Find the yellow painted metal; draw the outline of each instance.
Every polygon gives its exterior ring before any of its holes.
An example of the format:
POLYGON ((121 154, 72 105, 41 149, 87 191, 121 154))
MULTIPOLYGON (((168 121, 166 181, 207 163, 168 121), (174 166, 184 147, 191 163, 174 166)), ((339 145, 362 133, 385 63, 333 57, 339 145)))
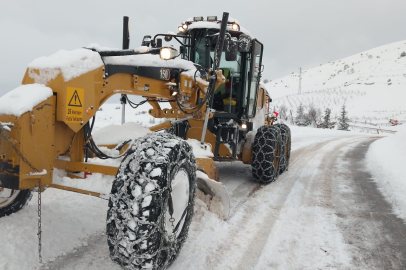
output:
MULTIPOLYGON (((204 121, 201 121, 193 119, 189 119, 189 123, 191 127, 188 131, 186 139, 195 139, 200 141, 201 139, 204 121)), ((211 144, 209 145, 215 146, 216 144, 216 137, 213 133, 208 130, 207 130, 205 138, 205 142, 211 144)), ((221 144, 219 148, 219 156, 224 157, 232 157, 232 154, 228 148, 223 144, 221 144)), ((214 152, 213 146, 212 148, 212 152, 214 152)))
POLYGON ((196 160, 198 168, 202 169, 208 176, 210 178, 216 181, 219 181, 219 172, 217 166, 213 160, 214 159, 208 158, 196 158, 196 160))
POLYGON ((149 128, 152 131, 156 131, 161 130, 166 128, 170 129, 169 128, 172 126, 170 121, 166 121, 166 122, 153 126, 149 128))
POLYGON ((82 162, 76 162, 61 160, 56 159, 53 163, 54 167, 60 169, 61 169, 72 172, 80 172, 95 173, 99 173, 107 175, 116 175, 118 168, 116 167, 100 165, 82 162))
POLYGON ((72 191, 72 192, 84 194, 96 197, 102 197, 100 198, 107 197, 107 194, 103 194, 95 192, 79 189, 65 186, 54 184, 49 185, 50 188, 54 188, 68 191, 72 191))
MULTIPOLYGON (((119 153, 120 155, 127 151, 127 150, 130 145, 131 144, 126 143, 128 144, 124 144, 120 150, 119 153)), ((109 149, 113 149, 117 147, 119 145, 115 144, 110 144, 112 145, 98 145, 98 147, 105 147, 109 149)), ((97 156, 93 156, 91 157, 95 157, 97 156)))
MULTIPOLYGON (((47 174, 39 176, 29 175, 34 171, 27 163, 23 161, 6 140, 1 140, 0 145, 1 162, 12 169, 1 174, 7 174, 9 181, 3 181, 3 176, 0 186, 16 185, 13 189, 30 189, 37 186, 39 177, 44 186, 52 184, 53 167, 72 172, 79 172, 102 173, 108 175, 116 175, 117 168, 113 167, 84 163, 84 156, 83 127, 92 118, 103 103, 112 96, 116 94, 136 95, 146 97, 153 108, 148 112, 155 118, 173 118, 182 119, 190 115, 181 111, 175 99, 182 100, 183 110, 190 113, 195 109, 198 98, 203 98, 207 92, 208 82, 200 79, 196 82, 193 75, 181 73, 180 78, 180 92, 173 96, 174 90, 169 82, 120 72, 104 79, 104 68, 103 66, 65 82, 61 72, 45 84, 52 89, 54 95, 36 106, 32 110, 19 117, 8 115, 0 115, 0 121, 13 123, 14 125, 8 135, 13 144, 29 163, 39 171, 46 170, 47 174), (170 101, 171 108, 162 109, 159 105, 158 100, 170 101), (61 156, 68 161, 57 158, 61 156), (147 90, 145 84, 149 85, 147 90)), ((200 141, 203 127, 206 105, 193 113, 193 118, 188 120, 190 125, 187 138, 192 138, 200 141)), ((218 179, 218 172, 212 159, 199 161, 202 169, 206 171, 211 178, 218 179)), ((34 84, 33 74, 39 75, 44 71, 27 69, 22 84, 34 84)), ((231 157, 232 153, 225 145, 221 144, 219 150, 219 156, 224 157, 231 157)), ((216 146, 216 136, 208 130, 204 142, 216 146)), ((219 70, 215 88, 224 83, 225 79, 219 70)), ((170 121, 151 128, 152 131, 170 127, 170 121)), ((250 161, 250 152, 244 152, 239 156, 246 162, 250 161)), ((264 104, 264 92, 260 92, 257 104, 264 104)), ((210 112, 210 118, 214 117, 210 112)))
POLYGON ((14 124, 10 131, 6 134, 10 139, 12 146, 7 140, 2 138, 0 146, 1 152, 6 155, 4 161, 11 165, 9 170, 2 171, 2 186, 17 189, 29 189, 38 185, 38 178, 40 177, 43 184, 50 184, 52 180, 53 169, 51 159, 54 152, 55 97, 53 96, 34 107, 32 111, 26 112, 22 116, 18 117, 7 115, 0 115, 0 121, 14 124), (29 174, 36 172, 32 167, 42 173, 45 169, 47 174, 40 176, 34 176, 29 174), (24 162, 14 149, 14 147, 29 163, 24 162), (8 179, 13 182, 15 183, 8 183, 8 179))
POLYGON ((242 148, 242 152, 241 159, 243 163, 247 164, 251 164, 252 153, 253 143, 251 142, 246 142, 246 143, 242 148))

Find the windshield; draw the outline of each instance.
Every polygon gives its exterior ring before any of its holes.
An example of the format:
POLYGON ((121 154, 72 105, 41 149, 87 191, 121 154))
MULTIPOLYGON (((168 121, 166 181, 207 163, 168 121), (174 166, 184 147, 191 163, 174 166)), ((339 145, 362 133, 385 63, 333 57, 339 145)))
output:
MULTIPOLYGON (((206 68, 212 68, 214 56, 215 47, 217 42, 218 36, 212 36, 219 32, 217 30, 201 30, 195 31, 193 36, 194 48, 190 60, 206 68)), ((221 56, 220 64, 220 68, 224 68, 229 69, 231 73, 236 73, 240 72, 241 68, 241 53, 238 52, 236 61, 226 61, 225 57, 225 49, 226 45, 224 45, 223 52, 221 56)))

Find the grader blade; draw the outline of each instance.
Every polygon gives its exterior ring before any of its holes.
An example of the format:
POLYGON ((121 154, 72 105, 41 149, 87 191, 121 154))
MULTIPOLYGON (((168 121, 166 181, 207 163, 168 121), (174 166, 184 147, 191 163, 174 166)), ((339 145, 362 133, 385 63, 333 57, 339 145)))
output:
POLYGON ((207 196, 211 197, 208 199, 204 199, 204 201, 207 205, 209 210, 217 214, 221 218, 225 220, 229 219, 230 209, 230 197, 228 192, 224 184, 209 178, 208 175, 203 172, 198 170, 196 174, 197 178, 197 186, 199 190, 203 192, 207 196))

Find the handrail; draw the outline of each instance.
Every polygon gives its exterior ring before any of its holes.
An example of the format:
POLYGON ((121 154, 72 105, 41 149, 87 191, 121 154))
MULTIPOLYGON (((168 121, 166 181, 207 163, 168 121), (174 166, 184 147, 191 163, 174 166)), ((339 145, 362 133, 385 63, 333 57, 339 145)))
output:
POLYGON ((232 98, 232 93, 233 79, 235 74, 240 74, 240 72, 231 72, 231 80, 230 84, 231 82, 230 91, 230 98, 229 113, 231 113, 231 110, 232 106, 231 108, 232 102, 231 104, 232 98))

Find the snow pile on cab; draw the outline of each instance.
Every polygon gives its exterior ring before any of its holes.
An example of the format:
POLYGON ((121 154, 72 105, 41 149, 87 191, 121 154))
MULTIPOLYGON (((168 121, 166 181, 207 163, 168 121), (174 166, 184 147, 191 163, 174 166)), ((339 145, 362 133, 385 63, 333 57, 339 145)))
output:
POLYGON ((193 62, 187 60, 181 59, 162 60, 159 55, 145 54, 141 54, 139 55, 130 55, 125 57, 119 56, 112 56, 104 57, 105 64, 114 65, 142 66, 158 67, 167 68, 176 68, 188 70, 195 70, 196 68, 193 62))
POLYGON ((383 139, 378 140, 371 145, 366 157, 368 169, 372 172, 374 180, 375 180, 381 192, 382 192, 386 199, 393 207, 395 214, 406 221, 406 176, 406 129, 406 125, 402 125, 401 128, 396 134, 383 139))
POLYGON ((41 57, 36 59, 28 65, 29 72, 29 76, 34 79, 36 83, 40 83, 45 84, 56 77, 61 72, 65 81, 68 81, 79 76, 103 66, 102 59, 98 53, 87 49, 77 49, 71 51, 61 50, 51 56, 41 57), (39 70, 39 74, 34 71, 35 70, 39 70))
POLYGON ((30 84, 28 85, 22 85, 7 93, 0 98, 0 114, 14 115, 19 117, 26 112, 31 111, 35 106, 44 101, 53 95, 52 89, 42 84, 30 84))

